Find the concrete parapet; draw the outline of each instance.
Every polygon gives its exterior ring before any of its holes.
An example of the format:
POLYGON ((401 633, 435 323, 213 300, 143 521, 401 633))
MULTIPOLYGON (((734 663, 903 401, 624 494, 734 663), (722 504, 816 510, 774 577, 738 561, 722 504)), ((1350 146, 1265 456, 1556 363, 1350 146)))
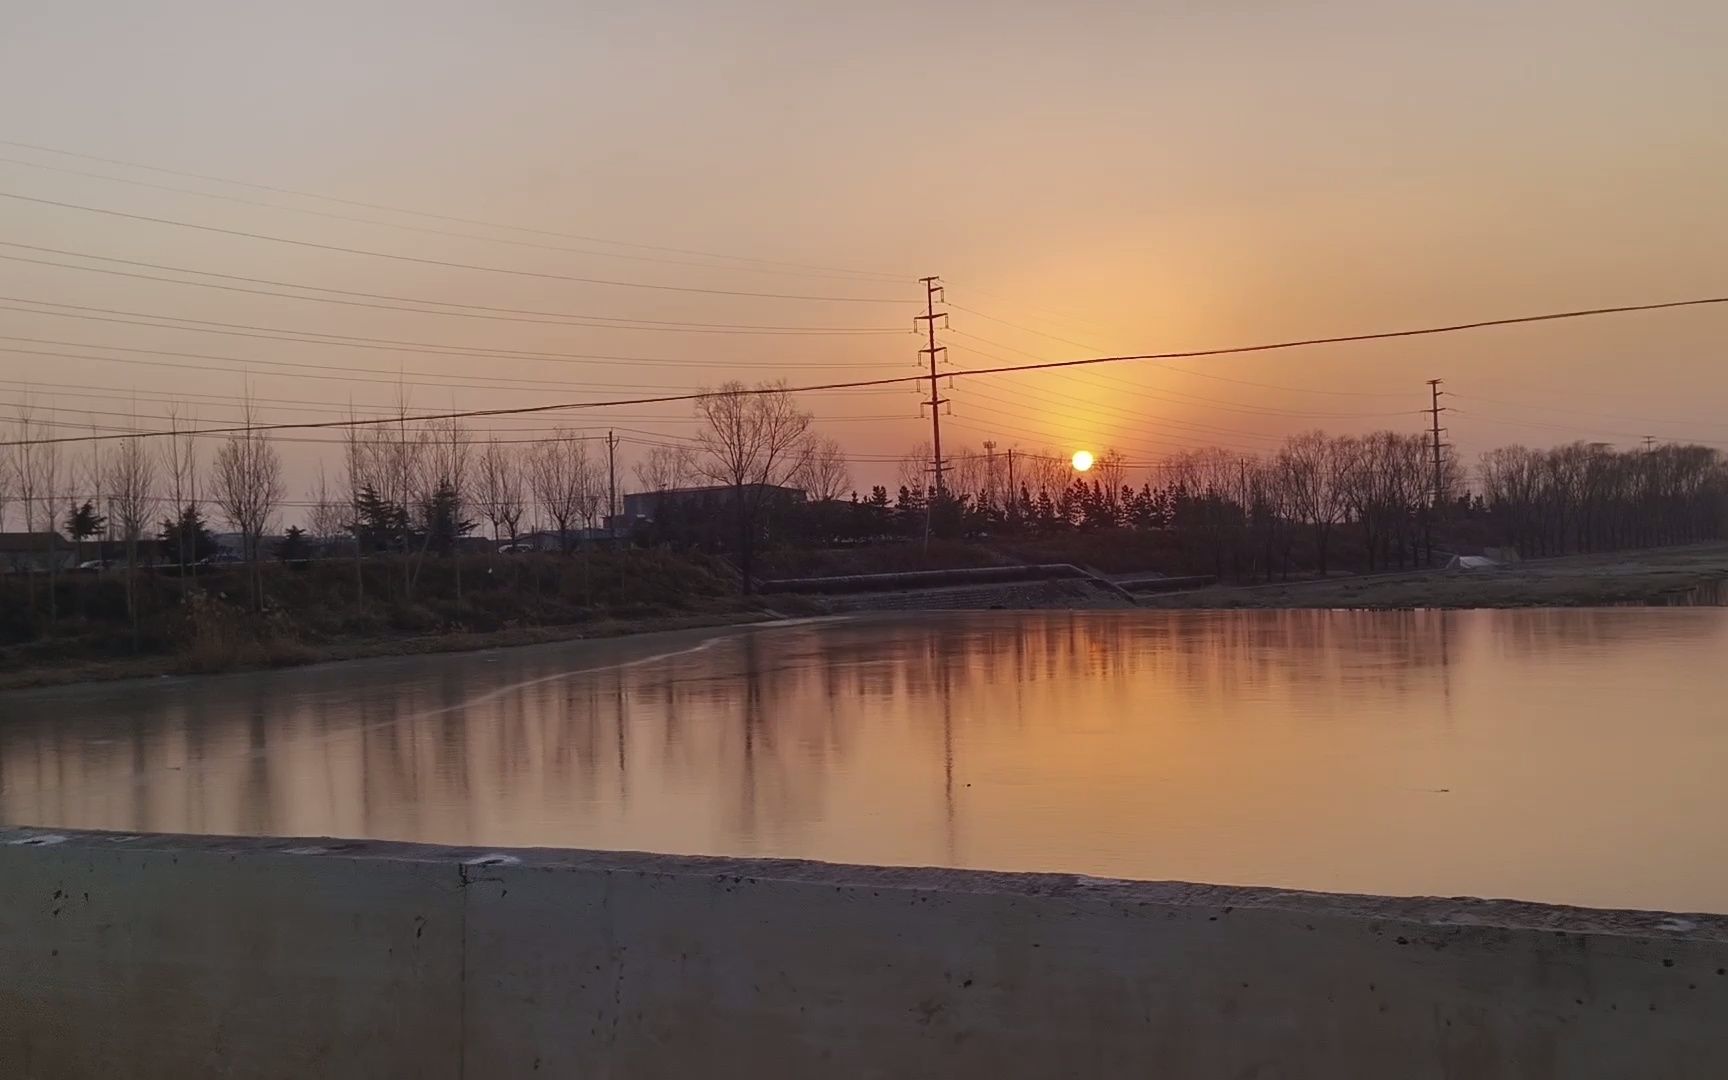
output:
POLYGON ((1381 898, 1049 875, 550 850, 489 851, 379 842, 150 836, 20 829, 0 832, 0 1076, 36 1080, 132 1077, 607 1077, 1160 1078, 1719 1078, 1728 1075, 1728 917, 1603 911, 1498 901, 1381 898))

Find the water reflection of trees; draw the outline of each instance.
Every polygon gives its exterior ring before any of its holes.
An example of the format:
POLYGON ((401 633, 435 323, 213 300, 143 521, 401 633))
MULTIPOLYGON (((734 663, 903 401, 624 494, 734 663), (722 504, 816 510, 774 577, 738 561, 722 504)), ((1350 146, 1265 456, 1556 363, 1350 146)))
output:
MULTIPOLYGON (((1311 704, 1372 695, 1394 707, 1402 696, 1447 692, 1450 666, 1469 638, 1521 659, 1578 646, 1616 648, 1650 631, 1638 612, 1394 613, 1275 611, 986 614, 881 623, 868 620, 741 634, 701 652, 589 672, 560 670, 584 651, 533 650, 185 683, 176 693, 103 695, 101 709, 43 706, 0 726, 0 816, 9 821, 100 827, 387 836, 452 841, 581 844, 601 835, 653 847, 660 830, 741 850, 784 848, 828 815, 835 782, 866 740, 889 740, 942 805, 952 851, 956 784, 971 729, 1061 728, 1084 720, 1074 702, 1091 701, 1118 722, 1147 722, 1131 704, 1155 693, 1167 709, 1191 706, 1215 717, 1299 696, 1311 704), (1100 687, 1122 695, 1097 705, 1100 687)), ((1665 619, 1664 634, 1701 637, 1722 632, 1721 619, 1665 619)))
POLYGON ((1533 609, 1498 612, 1486 624, 1495 648, 1503 655, 1522 660, 1544 659, 1563 652, 1576 657, 1580 649, 1596 653, 1636 648, 1661 650, 1677 642, 1702 642, 1721 636, 1726 629, 1718 611, 1683 612, 1649 608, 1582 608, 1578 609, 1533 609))

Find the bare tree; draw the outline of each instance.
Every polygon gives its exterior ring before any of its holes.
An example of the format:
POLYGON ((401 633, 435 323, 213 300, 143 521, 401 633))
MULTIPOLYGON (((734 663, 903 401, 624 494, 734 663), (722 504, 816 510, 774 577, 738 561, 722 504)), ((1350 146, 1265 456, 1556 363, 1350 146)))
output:
POLYGON ((434 422, 431 428, 430 444, 432 471, 437 486, 443 487, 454 496, 454 507, 459 517, 471 502, 472 468, 471 438, 467 426, 457 417, 434 422))
POLYGON ((395 511, 396 532, 395 543, 401 554, 404 598, 412 596, 414 581, 414 560, 410 557, 412 546, 413 509, 417 487, 423 478, 423 463, 427 452, 428 436, 424 430, 411 426, 406 394, 399 396, 394 422, 373 426, 368 446, 372 457, 371 474, 376 493, 395 511))
MULTIPOLYGON (((160 445, 168 484, 167 496, 172 504, 172 518, 177 521, 184 521, 188 510, 197 510, 197 449, 195 437, 183 429, 179 403, 171 403, 166 407, 169 435, 160 445)), ((188 529, 177 528, 175 532, 179 549, 175 555, 183 573, 189 565, 196 572, 196 552, 188 548, 189 543, 195 549, 196 539, 188 529)))
POLYGON ((1602 443, 1576 443, 1539 451, 1515 445, 1484 453, 1479 469, 1483 506, 1502 531, 1503 540, 1524 555, 1554 555, 1619 547, 1684 542, 1721 536, 1725 524, 1723 512, 1728 503, 1728 470, 1719 451, 1704 446, 1666 445, 1635 451, 1621 451, 1602 443))
POLYGON ((1121 488, 1125 484, 1127 476, 1127 465, 1125 456, 1117 449, 1109 449, 1097 458, 1091 471, 1104 496, 1112 503, 1119 501, 1121 488))
MULTIPOLYGON (((17 406, 19 445, 15 449, 12 461, 18 497, 23 509, 26 533, 35 533, 39 527, 43 530, 49 579, 48 602, 50 620, 57 616, 56 584, 59 559, 54 503, 60 475, 60 444, 48 441, 54 437, 54 422, 36 419, 33 405, 27 398, 17 406)), ((35 603, 34 570, 30 576, 32 609, 35 603)))
POLYGON ((1035 498, 1039 492, 1047 493, 1054 499, 1069 485, 1071 478, 1071 467, 1068 460, 1046 448, 1025 456, 1028 488, 1035 498))
POLYGON ((992 512, 1003 509, 1007 505, 1003 497, 1005 489, 1003 475, 1006 456, 996 454, 994 441, 985 440, 986 454, 982 464, 983 474, 980 496, 982 509, 992 512))
POLYGON ((81 499, 89 501, 103 516, 103 526, 98 537, 98 557, 105 557, 105 542, 112 539, 116 523, 116 511, 106 491, 109 478, 108 443, 98 438, 103 430, 94 417, 89 418, 89 429, 93 440, 88 444, 82 464, 75 457, 70 470, 70 480, 73 486, 69 509, 75 512, 81 499))
POLYGON ((422 537, 415 573, 416 581, 420 562, 435 539, 448 540, 453 563, 456 599, 460 601, 462 594, 460 547, 464 514, 470 499, 471 449, 468 429, 459 418, 449 417, 429 422, 422 434, 423 451, 416 468, 414 502, 420 520, 422 537), (448 527, 453 535, 439 539, 439 531, 448 527))
POLYGON ((1345 482, 1351 468, 1350 447, 1330 438, 1321 430, 1288 437, 1278 456, 1280 471, 1292 510, 1299 519, 1311 527, 1314 537, 1318 572, 1324 577, 1328 568, 1328 548, 1331 532, 1345 512, 1345 482))
POLYGON ((134 437, 122 440, 106 462, 106 486, 111 502, 110 519, 119 529, 127 551, 127 602, 135 650, 138 644, 137 584, 136 579, 138 544, 156 504, 154 461, 142 439, 134 437))
POLYGON ((842 498, 851 490, 852 482, 847 457, 837 441, 827 436, 813 436, 809 441, 802 465, 793 478, 793 482, 804 489, 811 500, 820 503, 828 503, 842 498))
POLYGON ((969 496, 977 496, 985 485, 985 456, 977 449, 967 446, 961 446, 945 459, 943 483, 944 493, 949 500, 959 500, 969 496))
MULTIPOLYGON (((11 446, 0 445, 0 532, 5 532, 6 512, 16 486, 16 478, 13 461, 15 452, 11 446)), ((8 425, 0 424, 0 443, 11 441, 13 433, 8 425)))
POLYGON ((1289 513, 1286 494, 1280 481, 1277 462, 1256 458, 1239 459, 1239 472, 1243 479, 1240 491, 1246 513, 1249 533, 1249 566, 1258 564, 1260 572, 1266 580, 1271 580, 1275 565, 1287 577, 1289 562, 1289 513))
POLYGON ((917 444, 896 463, 896 480, 899 486, 913 493, 921 493, 931 485, 932 459, 933 452, 929 441, 924 441, 917 444))
POLYGON ((256 429, 249 402, 245 408, 244 430, 229 436, 218 450, 214 462, 215 498, 226 519, 242 536, 243 555, 249 565, 254 611, 262 608, 261 542, 284 496, 280 457, 266 433, 256 429))
POLYGON ((312 536, 321 545, 332 544, 346 532, 347 513, 343 508, 339 495, 330 491, 323 463, 319 464, 315 486, 309 492, 308 522, 312 536))
POLYGON ((702 424, 697 437, 702 453, 698 467, 705 476, 732 489, 737 520, 740 566, 744 591, 750 592, 754 538, 771 489, 784 485, 804 467, 811 415, 799 409, 783 382, 762 383, 752 390, 734 380, 697 399, 696 413, 702 424))
POLYGON ((600 458, 588 456, 586 443, 580 439, 568 444, 567 451, 571 455, 570 471, 575 486, 577 512, 586 527, 591 529, 597 526, 602 504, 610 502, 610 489, 606 468, 600 458))
POLYGON ((495 542, 507 534, 514 543, 524 508, 522 465, 520 455, 494 437, 487 442, 479 461, 478 498, 481 512, 491 523, 495 542))
POLYGON ((361 504, 363 493, 369 489, 371 482, 370 474, 371 458, 367 443, 350 407, 350 422, 343 430, 343 452, 347 505, 347 530, 352 534, 356 588, 356 604, 363 604, 365 595, 363 565, 361 504))
POLYGON ((569 533, 570 525, 584 514, 588 492, 587 488, 589 465, 581 438, 561 430, 554 438, 535 444, 528 456, 529 485, 539 508, 557 528, 561 550, 570 550, 569 533))
POLYGON ((641 461, 635 465, 634 471, 639 483, 649 492, 659 493, 688 485, 696 473, 696 454, 691 448, 684 446, 652 446, 641 461))
POLYGON ((1354 518, 1362 533, 1368 570, 1373 570, 1378 562, 1388 568, 1395 554, 1401 565, 1407 554, 1413 556, 1414 525, 1425 507, 1430 475, 1423 438, 1419 435, 1382 431, 1336 441, 1347 462, 1340 489, 1347 516, 1354 518))
POLYGON ((1168 478, 1175 490, 1173 512, 1178 530, 1192 537, 1208 551, 1215 573, 1222 578, 1247 526, 1247 508, 1243 501, 1253 471, 1251 462, 1235 453, 1216 446, 1183 451, 1172 456, 1167 463, 1168 478))

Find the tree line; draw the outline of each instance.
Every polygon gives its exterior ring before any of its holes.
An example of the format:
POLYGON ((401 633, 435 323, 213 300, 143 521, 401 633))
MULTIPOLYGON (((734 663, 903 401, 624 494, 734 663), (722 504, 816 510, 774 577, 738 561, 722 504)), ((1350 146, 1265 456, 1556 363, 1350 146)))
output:
MULTIPOLYGON (((1438 545, 1467 536, 1534 556, 1721 538, 1728 477, 1720 452, 1702 446, 1672 445, 1629 451, 1584 442, 1542 450, 1515 445, 1488 451, 1471 471, 1415 433, 1295 434, 1266 455, 1203 447, 1172 455, 1137 477, 1122 454, 1106 450, 1088 473, 1075 474, 1065 458, 1045 452, 956 453, 936 488, 927 447, 914 447, 899 464, 897 484, 854 490, 846 454, 780 384, 732 382, 698 399, 694 440, 649 446, 632 468, 638 491, 653 494, 706 484, 709 494, 664 499, 645 522, 623 522, 622 534, 638 543, 728 553, 749 583, 760 544, 814 545, 1126 529, 1160 534, 1186 567, 1237 579, 1266 579, 1300 570, 1393 569, 1427 564, 1438 545)), ((357 599, 366 599, 362 559, 396 556, 400 597, 413 597, 426 559, 456 554, 465 538, 489 532, 495 545, 513 544, 537 526, 569 553, 616 511, 606 460, 583 434, 565 429, 529 442, 478 436, 459 419, 417 420, 402 407, 394 419, 345 427, 334 483, 321 467, 304 503, 305 526, 293 526, 284 544, 292 552, 352 555, 357 599)), ((11 426, 23 445, 0 449, 0 530, 15 504, 26 531, 118 539, 135 569, 139 543, 154 538, 173 564, 192 569, 210 547, 205 523, 219 519, 239 534, 253 608, 263 605, 264 543, 286 510, 281 452, 247 406, 239 430, 208 443, 170 412, 165 436, 91 443, 78 455, 43 439, 57 432, 25 405, 11 426)))
MULTIPOLYGON (((1668 445, 1625 451, 1601 443, 1576 443, 1544 450, 1512 445, 1488 451, 1468 470, 1444 447, 1437 459, 1428 435, 1390 431, 1340 436, 1314 431, 1289 436, 1274 452, 1254 455, 1204 447, 1172 455, 1136 479, 1122 454, 1109 450, 1084 474, 1075 474, 1066 459, 1047 452, 957 453, 947 463, 942 489, 935 489, 928 446, 915 447, 901 462, 897 490, 881 485, 842 496, 832 490, 775 509, 775 538, 792 545, 868 543, 872 540, 1053 535, 1126 528, 1158 534, 1184 569, 1242 580, 1265 580, 1303 570, 1324 574, 1343 568, 1372 572, 1430 566, 1438 549, 1508 549, 1529 557, 1720 539, 1728 534, 1728 469, 1719 450, 1695 445, 1668 445)), ((726 540, 714 523, 719 504, 673 507, 653 526, 656 540, 722 550, 726 540)))
POLYGON ((1514 445, 1484 453, 1479 469, 1480 497, 1506 543, 1528 557, 1702 541, 1722 537, 1728 482, 1720 452, 1698 445, 1660 445, 1637 451, 1618 450, 1606 444, 1579 442, 1544 450, 1514 445))

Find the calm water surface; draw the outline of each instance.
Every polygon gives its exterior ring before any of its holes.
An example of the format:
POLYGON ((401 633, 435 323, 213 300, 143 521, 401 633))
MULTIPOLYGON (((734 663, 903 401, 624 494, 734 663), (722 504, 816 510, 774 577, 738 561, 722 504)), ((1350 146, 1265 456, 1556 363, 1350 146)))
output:
POLYGON ((1174 612, 984 613, 841 621, 339 665, 279 672, 0 694, 0 821, 55 826, 222 833, 359 836, 487 845, 555 845, 1039 870, 1386 893, 1503 896, 1598 905, 1728 912, 1728 609, 1462 612, 1174 612))

